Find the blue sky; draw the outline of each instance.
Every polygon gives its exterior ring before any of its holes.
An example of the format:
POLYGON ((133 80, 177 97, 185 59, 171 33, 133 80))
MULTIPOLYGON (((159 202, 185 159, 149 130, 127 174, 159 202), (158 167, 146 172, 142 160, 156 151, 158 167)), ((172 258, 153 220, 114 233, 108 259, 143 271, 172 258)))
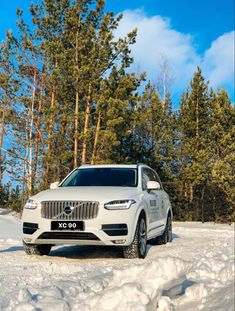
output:
MULTIPOLYGON (((173 82, 171 88, 173 99, 177 102, 192 76, 198 64, 202 69, 205 78, 210 80, 211 84, 214 88, 223 87, 227 89, 234 103, 234 0, 154 0, 107 0, 107 10, 113 10, 115 13, 124 12, 124 17, 116 34, 118 36, 123 36, 134 28, 138 27, 138 33, 137 44, 133 47, 132 52, 135 59, 134 69, 149 72, 149 77, 153 82, 157 81, 160 69, 160 65, 163 59, 167 60, 169 67, 169 71, 173 82)), ((17 7, 21 8, 26 12, 32 0, 10 0, 1 2, 0 17, 0 41, 4 38, 5 31, 10 28, 15 30, 15 12, 17 7)), ((27 13, 26 18, 30 19, 27 13)))
POLYGON ((222 34, 230 31, 234 29, 234 0, 155 0, 147 0, 143 1, 137 0, 132 1, 124 0, 108 0, 107 3, 109 9, 116 11, 134 10, 142 8, 148 16, 159 15, 167 17, 171 19, 171 26, 181 32, 191 33, 197 41, 198 45, 198 49, 201 53, 211 45, 209 44, 222 34))

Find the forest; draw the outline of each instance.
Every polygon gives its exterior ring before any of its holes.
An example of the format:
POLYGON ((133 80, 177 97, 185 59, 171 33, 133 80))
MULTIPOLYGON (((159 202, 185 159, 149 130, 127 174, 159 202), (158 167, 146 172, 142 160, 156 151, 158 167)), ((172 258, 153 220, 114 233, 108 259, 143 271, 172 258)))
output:
POLYGON ((14 209, 20 211, 28 197, 39 191, 48 188, 51 182, 60 181, 74 168, 83 164, 116 163, 134 163, 141 162, 149 165, 157 171, 171 199, 175 220, 227 222, 231 223, 235 218, 235 187, 234 183, 235 167, 235 124, 235 111, 228 94, 225 89, 214 90, 205 79, 201 69, 197 67, 179 102, 173 106, 169 84, 167 63, 162 67, 158 84, 150 81, 146 72, 133 72, 132 67, 134 60, 131 54, 131 48, 138 39, 138 29, 134 29, 125 38, 118 38, 114 35, 122 16, 106 11, 104 0, 44 0, 39 4, 31 4, 30 9, 32 23, 26 24, 23 10, 17 9, 17 34, 7 30, 5 40, 0 43, 0 206, 14 209))

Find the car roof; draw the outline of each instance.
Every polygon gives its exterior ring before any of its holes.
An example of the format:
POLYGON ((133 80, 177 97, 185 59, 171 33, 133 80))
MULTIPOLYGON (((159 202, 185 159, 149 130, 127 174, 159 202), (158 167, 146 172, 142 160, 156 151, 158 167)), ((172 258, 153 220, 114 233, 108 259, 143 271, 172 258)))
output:
POLYGON ((139 166, 136 164, 132 164, 128 165, 126 164, 99 164, 93 165, 85 164, 87 165, 83 165, 79 167, 79 169, 92 168, 136 168, 139 166))

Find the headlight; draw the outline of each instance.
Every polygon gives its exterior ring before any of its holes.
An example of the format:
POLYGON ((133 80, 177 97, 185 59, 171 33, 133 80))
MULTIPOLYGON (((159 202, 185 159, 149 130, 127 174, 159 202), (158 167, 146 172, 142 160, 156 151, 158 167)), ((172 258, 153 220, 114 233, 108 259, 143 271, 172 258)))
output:
POLYGON ((28 199, 24 207, 26 209, 36 209, 38 207, 38 203, 36 201, 29 199, 28 199))
POLYGON ((104 208, 110 210, 122 210, 129 209, 131 205, 136 203, 136 201, 134 200, 114 200, 116 201, 112 201, 104 204, 104 208))

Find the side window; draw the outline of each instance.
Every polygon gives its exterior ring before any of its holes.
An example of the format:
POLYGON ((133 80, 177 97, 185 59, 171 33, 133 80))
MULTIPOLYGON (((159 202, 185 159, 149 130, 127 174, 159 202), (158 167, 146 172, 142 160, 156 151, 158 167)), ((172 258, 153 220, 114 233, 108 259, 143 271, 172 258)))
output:
POLYGON ((146 170, 144 167, 142 170, 142 188, 144 191, 147 190, 147 183, 149 180, 149 178, 146 172, 146 170))
POLYGON ((156 176, 153 170, 148 169, 148 173, 151 181, 158 181, 156 178, 156 176))
POLYGON ((155 177, 155 181, 156 181, 160 184, 161 188, 162 189, 163 189, 161 181, 157 173, 153 171, 153 173, 155 177))
POLYGON ((153 171, 147 168, 143 168, 142 171, 142 188, 144 191, 147 190, 147 182, 150 181, 159 181, 156 178, 156 177, 153 171))

